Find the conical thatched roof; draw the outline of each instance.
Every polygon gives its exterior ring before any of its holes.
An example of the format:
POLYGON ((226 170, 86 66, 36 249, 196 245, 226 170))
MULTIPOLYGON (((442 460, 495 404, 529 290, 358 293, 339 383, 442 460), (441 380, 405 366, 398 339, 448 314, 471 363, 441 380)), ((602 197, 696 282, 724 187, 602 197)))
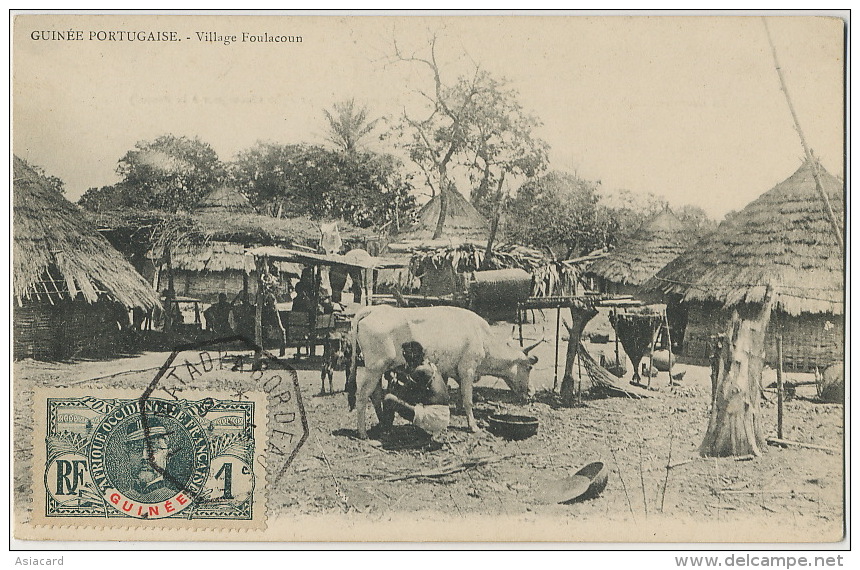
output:
POLYGON ((153 307, 160 301, 154 291, 124 258, 95 229, 78 209, 57 191, 45 184, 44 178, 23 160, 13 157, 13 294, 20 305, 26 300, 51 303, 64 299, 75 299, 79 292, 87 302, 93 303, 103 294, 129 307, 153 307))
POLYGON ((234 188, 225 185, 215 189, 202 198, 195 206, 195 213, 254 213, 254 209, 247 197, 234 188))
MULTIPOLYGON (((445 222, 442 233, 442 238, 435 240, 446 244, 481 243, 486 243, 489 236, 489 225, 485 219, 463 195, 455 190, 448 194, 448 204, 445 222)), ((432 242, 440 212, 441 204, 441 196, 437 195, 420 209, 416 223, 394 237, 396 242, 432 242)))
MULTIPOLYGON (((773 288, 777 308, 795 317, 802 312, 844 314, 844 254, 838 243, 823 201, 816 189, 811 163, 805 162, 793 175, 758 198, 708 236, 663 268, 645 287, 669 293, 681 294, 684 301, 718 301, 729 307, 742 302, 759 303, 764 299, 768 286, 773 288)), ((842 221, 844 215, 844 187, 842 182, 819 166, 819 177, 837 218, 842 221)))
POLYGON ((587 271, 614 283, 637 286, 648 280, 667 264, 688 248, 697 237, 695 231, 666 208, 646 222, 634 235, 620 242, 617 248, 606 256, 592 263, 587 271))

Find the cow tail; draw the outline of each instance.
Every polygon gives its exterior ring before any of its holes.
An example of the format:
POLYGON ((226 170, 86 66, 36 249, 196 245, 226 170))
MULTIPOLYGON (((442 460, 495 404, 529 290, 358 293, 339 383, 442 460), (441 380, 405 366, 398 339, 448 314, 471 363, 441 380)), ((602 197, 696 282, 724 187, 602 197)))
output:
POLYGON ((356 405, 357 381, 358 345, 358 327, 361 320, 369 314, 370 310, 366 309, 357 313, 354 317, 350 333, 349 343, 350 345, 350 364, 345 387, 350 411, 354 410, 356 405))

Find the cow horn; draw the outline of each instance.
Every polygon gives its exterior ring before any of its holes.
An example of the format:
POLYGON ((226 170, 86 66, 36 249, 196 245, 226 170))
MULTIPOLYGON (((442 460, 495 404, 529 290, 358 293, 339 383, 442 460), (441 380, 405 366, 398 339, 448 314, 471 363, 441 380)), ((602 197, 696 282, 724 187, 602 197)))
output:
POLYGON ((525 354, 527 354, 532 350, 545 341, 547 339, 542 339, 530 346, 526 347, 522 349, 525 354))

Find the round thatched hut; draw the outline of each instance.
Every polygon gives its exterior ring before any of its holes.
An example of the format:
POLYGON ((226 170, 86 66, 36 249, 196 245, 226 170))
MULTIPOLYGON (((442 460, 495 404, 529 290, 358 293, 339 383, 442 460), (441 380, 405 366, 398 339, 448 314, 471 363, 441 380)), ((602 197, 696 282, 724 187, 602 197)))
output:
POLYGON ((160 303, 153 289, 135 270, 85 218, 81 211, 47 183, 42 175, 20 158, 13 157, 13 290, 14 358, 32 357, 48 359, 69 357, 85 348, 114 340, 121 325, 128 321, 128 310, 135 307, 149 309, 160 303))
POLYGON ((607 255, 595 261, 587 269, 585 274, 597 277, 600 292, 614 294, 637 294, 640 286, 654 276, 661 269, 695 242, 698 236, 695 231, 682 221, 667 207, 647 221, 630 237, 620 242, 616 248, 607 255))
POLYGON ((458 295, 466 290, 462 268, 458 267, 462 251, 485 247, 489 237, 490 227, 484 218, 464 196, 455 190, 449 193, 445 221, 440 238, 433 239, 441 209, 441 196, 435 196, 421 208, 413 225, 392 237, 393 241, 388 244, 388 252, 397 255, 413 255, 413 265, 409 276, 405 270, 388 270, 381 272, 380 279, 384 282, 399 283, 408 288, 415 284, 411 279, 418 277, 420 294, 431 296, 458 295))
POLYGON ((762 303, 768 288, 772 288, 775 302, 768 331, 766 361, 772 365, 776 362, 774 336, 783 335, 784 367, 788 370, 807 371, 818 367, 823 368, 842 359, 844 352, 844 255, 825 204, 817 189, 812 169, 817 167, 820 181, 838 220, 844 219, 844 183, 817 164, 807 161, 793 174, 721 224, 718 229, 664 267, 644 287, 679 296, 689 309, 684 353, 698 359, 708 359, 712 336, 723 332, 732 307, 745 303, 762 303))

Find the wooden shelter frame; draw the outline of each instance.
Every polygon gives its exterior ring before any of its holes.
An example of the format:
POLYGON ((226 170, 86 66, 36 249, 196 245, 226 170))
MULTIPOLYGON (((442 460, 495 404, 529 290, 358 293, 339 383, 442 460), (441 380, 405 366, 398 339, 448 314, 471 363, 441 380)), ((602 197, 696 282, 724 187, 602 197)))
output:
MULTIPOLYGON (((611 307, 622 310, 631 307, 643 307, 645 303, 628 295, 618 295, 587 293, 583 295, 547 297, 532 297, 517 304, 517 318, 518 338, 520 346, 524 346, 523 327, 523 317, 526 311, 532 310, 551 309, 556 309, 556 322, 554 348, 553 392, 557 391, 558 385, 559 351, 561 329, 561 309, 566 308, 572 310, 584 304, 593 307, 611 307)), ((648 367, 653 369, 653 352, 660 332, 666 331, 669 348, 669 378, 672 383, 672 371, 671 336, 665 307, 660 311, 662 318, 661 327, 651 344, 651 359, 648 367)), ((581 367, 580 347, 576 347, 575 356, 577 363, 581 367)), ((569 343, 581 343, 581 339, 568 338, 569 343)), ((618 339, 616 334, 615 342, 616 348, 616 358, 618 358, 618 339)))
MULTIPOLYGON (((376 270, 404 267, 403 262, 370 256, 364 259, 357 259, 347 255, 323 254, 271 246, 265 246, 246 250, 246 254, 253 259, 257 282, 255 321, 255 342, 257 347, 263 346, 262 329, 262 314, 265 302, 262 294, 263 288, 262 276, 266 273, 269 261, 280 261, 298 263, 313 268, 313 286, 311 292, 311 306, 316 307, 320 298, 321 276, 321 267, 343 267, 363 270, 363 285, 365 293, 362 297, 364 305, 373 305, 373 281, 372 272, 376 270)), ((316 345, 321 340, 324 344, 328 342, 332 326, 318 331, 318 316, 316 309, 308 312, 308 335, 305 343, 309 357, 315 356, 316 345), (317 336, 319 332, 325 332, 324 336, 317 336)), ((258 349, 255 359, 261 358, 261 348, 258 349)), ((286 349, 286 335, 282 347, 286 349)))

